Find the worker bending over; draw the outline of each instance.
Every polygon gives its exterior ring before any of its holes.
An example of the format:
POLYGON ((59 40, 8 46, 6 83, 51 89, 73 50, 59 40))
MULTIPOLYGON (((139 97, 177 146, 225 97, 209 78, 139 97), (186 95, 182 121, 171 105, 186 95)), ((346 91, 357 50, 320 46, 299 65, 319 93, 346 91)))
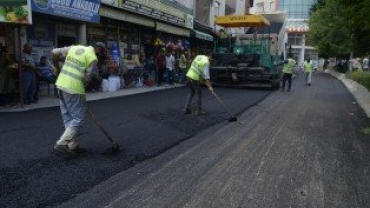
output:
POLYGON ((79 143, 76 137, 85 120, 85 104, 86 98, 85 91, 85 87, 91 80, 93 72, 96 68, 98 60, 97 55, 105 50, 105 44, 101 42, 97 42, 94 46, 88 46, 76 45, 68 47, 52 49, 52 54, 53 62, 57 63, 60 57, 65 57, 65 61, 60 71, 60 73, 56 82, 56 86, 58 89, 60 104, 61 115, 64 123, 65 130, 64 132, 54 146, 54 150, 71 155, 78 153, 79 147, 79 143))

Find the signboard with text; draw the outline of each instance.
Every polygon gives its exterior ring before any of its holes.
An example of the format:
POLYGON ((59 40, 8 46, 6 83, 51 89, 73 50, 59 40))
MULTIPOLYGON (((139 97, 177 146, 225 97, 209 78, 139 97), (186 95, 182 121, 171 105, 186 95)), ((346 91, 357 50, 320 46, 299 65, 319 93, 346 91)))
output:
POLYGON ((32 0, 32 7, 33 11, 67 18, 89 22, 98 23, 100 22, 99 10, 100 8, 100 0, 32 0))
POLYGON ((148 0, 101 0, 102 4, 106 4, 107 5, 124 9, 124 10, 143 15, 150 17, 154 19, 162 20, 176 25, 192 29, 193 27, 193 16, 182 11, 178 9, 167 5, 158 1, 148 0))
POLYGON ((179 10, 161 3, 153 1, 143 0, 127 0, 123 2, 121 7, 126 10, 144 15, 157 19, 172 23, 173 24, 193 29, 193 23, 188 20, 193 21, 193 19, 188 17, 192 15, 190 15, 183 12, 179 10))
POLYGON ((37 23, 32 26, 27 28, 28 39, 28 43, 30 43, 33 47, 33 55, 34 61, 38 62, 41 56, 45 56, 50 59, 51 51, 55 46, 55 28, 53 23, 41 22, 37 23))
POLYGON ((31 0, 1 0, 0 3, 0 23, 2 22, 9 23, 28 24, 32 24, 32 15, 31 4, 31 0))

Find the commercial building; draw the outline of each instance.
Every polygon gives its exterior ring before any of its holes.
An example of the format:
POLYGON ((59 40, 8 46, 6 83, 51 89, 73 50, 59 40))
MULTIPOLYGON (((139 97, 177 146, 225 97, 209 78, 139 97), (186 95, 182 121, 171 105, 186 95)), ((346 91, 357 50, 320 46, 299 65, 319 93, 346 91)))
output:
POLYGON ((292 54, 299 64, 303 63, 305 57, 309 57, 314 60, 318 60, 318 51, 307 42, 306 35, 309 31, 309 24, 310 10, 317 0, 254 0, 253 8, 251 8, 251 13, 268 14, 284 14, 285 18, 284 24, 279 34, 278 38, 278 42, 279 46, 278 53, 286 58, 287 54, 292 54))

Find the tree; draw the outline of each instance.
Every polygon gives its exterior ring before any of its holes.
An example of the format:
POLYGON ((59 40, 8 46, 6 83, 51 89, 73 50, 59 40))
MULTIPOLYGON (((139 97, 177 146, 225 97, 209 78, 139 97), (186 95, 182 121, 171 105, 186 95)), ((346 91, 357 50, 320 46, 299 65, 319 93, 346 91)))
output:
POLYGON ((344 8, 334 0, 326 0, 324 5, 316 7, 316 11, 311 15, 309 24, 310 26, 310 31, 308 35, 308 39, 312 44, 318 48, 320 54, 328 56, 342 56, 351 53, 351 30, 350 23, 348 20, 348 14, 344 8))
POLYGON ((366 0, 319 0, 317 4, 311 9, 312 13, 310 20, 310 32, 308 36, 309 40, 318 48, 320 53, 329 56, 345 56, 352 52, 357 56, 362 56, 370 53, 370 49, 369 45, 370 41, 370 1, 366 0))

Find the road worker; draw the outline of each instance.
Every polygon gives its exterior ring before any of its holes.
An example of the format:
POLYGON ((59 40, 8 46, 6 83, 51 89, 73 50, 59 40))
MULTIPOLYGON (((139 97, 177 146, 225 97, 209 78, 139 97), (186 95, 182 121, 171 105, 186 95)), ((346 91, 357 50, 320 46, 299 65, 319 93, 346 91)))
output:
POLYGON ((60 57, 65 57, 65 61, 61 69, 56 82, 60 103, 60 108, 65 130, 64 132, 54 146, 55 151, 71 155, 77 155, 79 148, 79 143, 76 138, 79 130, 83 125, 85 118, 85 104, 86 98, 85 91, 85 87, 91 81, 92 75, 97 69, 98 60, 97 55, 105 51, 105 44, 101 42, 97 42, 92 46, 87 46, 77 45, 61 48, 56 48, 52 50, 53 63, 58 63, 60 57))
POLYGON ((296 66, 296 62, 291 56, 286 60, 284 62, 283 73, 282 90, 285 91, 285 87, 286 81, 288 81, 288 85, 287 92, 290 92, 292 83, 292 75, 296 66))
POLYGON ((210 55, 200 55, 196 56, 191 65, 186 75, 189 85, 189 94, 188 94, 184 110, 184 114, 190 114, 191 112, 191 108, 190 106, 194 95, 196 95, 197 99, 197 103, 195 115, 203 115, 207 113, 202 109, 202 89, 201 89, 203 81, 207 87, 212 93, 213 91, 212 85, 210 81, 210 77, 209 69, 210 65, 210 62, 212 58, 212 54, 208 54, 210 55))
POLYGON ((304 77, 305 85, 307 86, 311 86, 311 81, 313 69, 313 64, 309 57, 308 56, 304 62, 304 69, 305 79, 304 77))

